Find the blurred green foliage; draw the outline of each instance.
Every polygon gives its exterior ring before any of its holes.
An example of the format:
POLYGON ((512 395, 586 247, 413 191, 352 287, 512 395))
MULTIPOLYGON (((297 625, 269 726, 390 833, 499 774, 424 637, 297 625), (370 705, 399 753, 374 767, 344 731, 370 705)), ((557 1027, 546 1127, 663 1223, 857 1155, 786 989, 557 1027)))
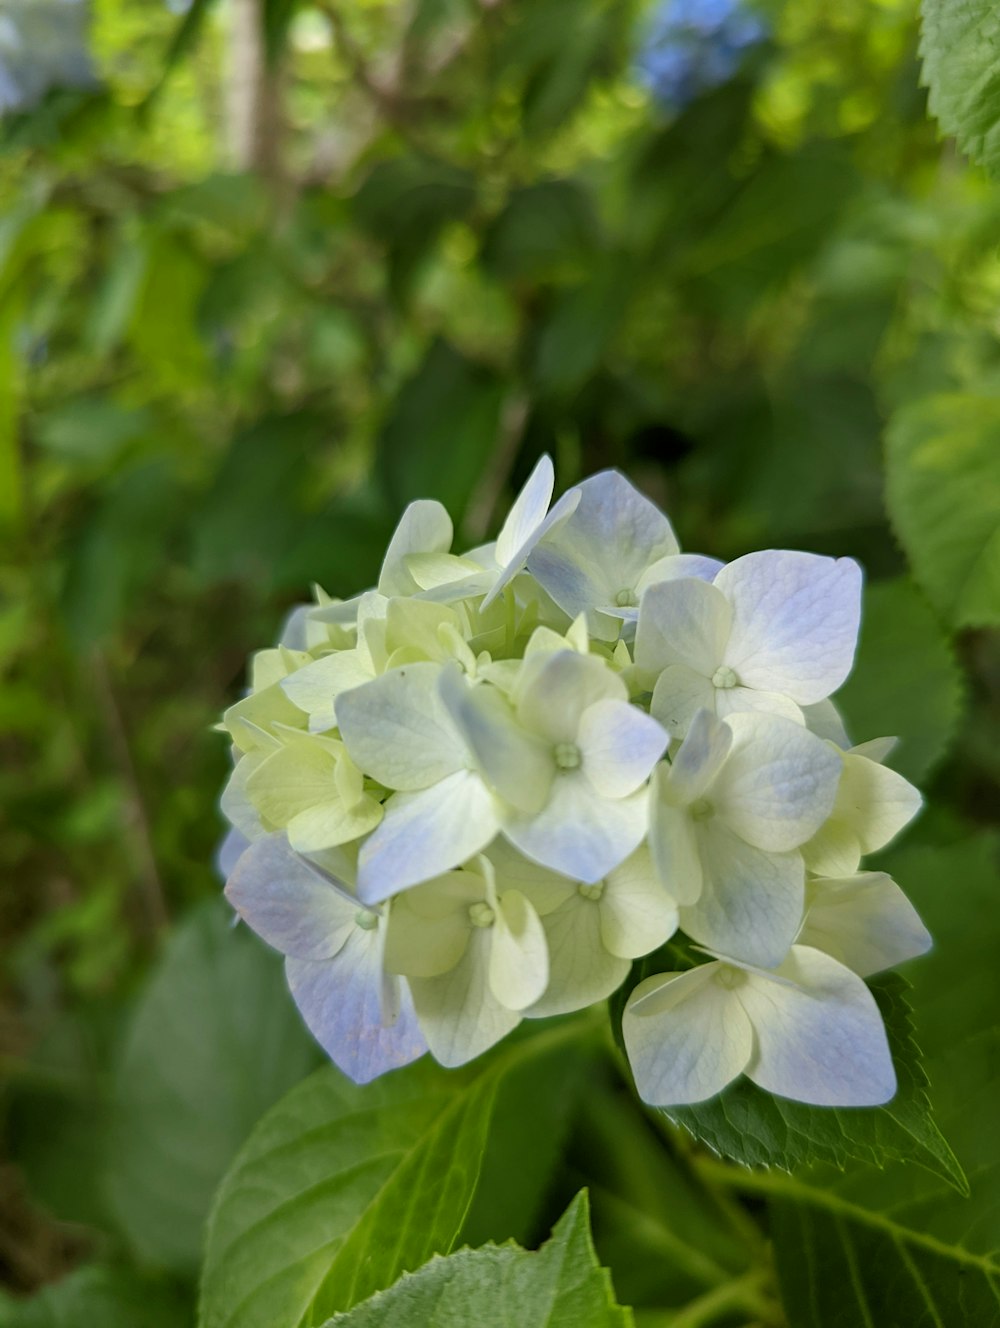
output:
MULTIPOLYGON (((932 791, 916 840, 942 856, 995 818, 1000 782, 1000 533, 1000 190, 939 142, 919 85, 917 16, 912 0, 766 0, 770 38, 727 83, 674 113, 660 109, 631 72, 648 7, 635 0, 372 0, 191 5, 182 16, 147 0, 94 0, 90 41, 97 85, 51 91, 39 105, 0 120, 0 872, 0 1048, 9 1167, 0 1167, 0 1271, 15 1292, 32 1290, 90 1255, 137 1249, 157 1277, 153 1293, 129 1282, 102 1323, 141 1293, 166 1324, 185 1296, 210 1192, 259 1112, 308 1066, 309 1053, 292 1045, 250 1085, 236 1057, 205 1106, 208 1136, 174 1197, 187 1215, 165 1233, 139 1216, 132 1182, 105 1180, 108 1128, 133 1141, 158 1122, 120 1116, 122 1075, 134 1103, 147 1073, 170 1077, 182 1112, 195 1091, 169 1019, 171 969, 197 960, 194 930, 179 934, 130 1025, 132 1006, 174 919, 217 889, 212 864, 227 751, 211 725, 241 688, 245 655, 268 640, 311 581, 343 596, 371 584, 396 516, 414 496, 443 499, 467 542, 486 537, 504 500, 544 450, 554 455, 562 487, 603 466, 621 466, 669 511, 685 547, 729 558, 754 548, 791 546, 860 557, 872 581, 859 670, 843 700, 858 737, 901 733, 898 767, 932 791), (237 42, 242 9, 259 25, 259 60, 237 42), (152 1024, 155 1068, 145 1069, 134 1041, 140 1021, 152 1024)), ((590 1168, 598 1246, 623 1296, 672 1306, 715 1278, 646 1205, 649 1168, 675 1165, 607 1124, 626 1108, 609 1086, 571 1138, 611 1132, 622 1157, 607 1177, 590 1168), (628 1268, 625 1245, 660 1260, 660 1278, 628 1268)), ((192 1021, 219 1001, 240 954, 181 979, 192 1021)), ((701 1214, 731 1274, 747 1258, 701 1214)), ((532 1235, 544 1234, 560 1212, 532 1196, 532 1235)), ((83 1293, 99 1304, 112 1284, 84 1273, 83 1293)), ((25 1324, 66 1322, 43 1305, 25 1324)), ((993 841, 978 872, 996 871, 993 841)), ((169 1184, 168 1164, 145 1181, 169 1184)))

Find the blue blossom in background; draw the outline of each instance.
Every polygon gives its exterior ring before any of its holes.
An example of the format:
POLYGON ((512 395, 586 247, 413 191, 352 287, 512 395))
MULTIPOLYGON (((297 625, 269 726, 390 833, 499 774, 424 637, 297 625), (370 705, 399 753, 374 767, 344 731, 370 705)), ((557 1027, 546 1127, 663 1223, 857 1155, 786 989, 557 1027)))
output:
POLYGON ((663 0, 653 15, 636 62, 637 74, 659 103, 673 109, 682 109, 699 95, 728 81, 738 70, 748 49, 762 42, 767 34, 766 24, 759 15, 749 10, 738 0, 663 0))
POLYGON ((81 0, 0 0, 0 114, 31 109, 52 89, 91 86, 95 80, 87 45, 88 6, 81 0))

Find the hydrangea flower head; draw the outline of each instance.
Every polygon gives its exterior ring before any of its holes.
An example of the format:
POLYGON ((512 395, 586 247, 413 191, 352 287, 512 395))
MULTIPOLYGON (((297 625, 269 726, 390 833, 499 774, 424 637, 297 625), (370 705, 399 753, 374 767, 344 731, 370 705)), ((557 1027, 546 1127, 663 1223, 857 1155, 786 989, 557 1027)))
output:
POLYGON ((291 615, 278 645, 254 656, 248 693, 224 714, 235 764, 221 804, 233 827, 222 854, 230 903, 254 930, 285 955, 289 986, 306 1022, 337 1066, 360 1083, 424 1053, 455 1067, 486 1051, 524 1020, 571 1013, 604 1000, 629 979, 633 964, 683 931, 706 961, 679 973, 669 960, 629 996, 622 1028, 640 1094, 654 1104, 702 1101, 742 1074, 769 1092, 820 1105, 865 1105, 888 1100, 896 1082, 880 1016, 864 977, 925 951, 929 936, 900 889, 885 873, 864 871, 862 859, 892 839, 920 808, 919 793, 886 765, 886 739, 851 747, 832 699, 854 660, 861 601, 861 571, 852 561, 781 550, 751 553, 729 564, 681 550, 669 520, 617 471, 593 476, 552 503, 553 467, 541 459, 493 543, 456 554, 451 519, 437 502, 415 502, 402 514, 375 587, 343 602, 319 593, 291 615))
POLYGON ((748 50, 762 42, 768 33, 766 23, 742 0, 663 0, 655 12, 636 62, 637 73, 659 103, 671 109, 683 109, 699 95, 725 83, 737 73, 748 50))

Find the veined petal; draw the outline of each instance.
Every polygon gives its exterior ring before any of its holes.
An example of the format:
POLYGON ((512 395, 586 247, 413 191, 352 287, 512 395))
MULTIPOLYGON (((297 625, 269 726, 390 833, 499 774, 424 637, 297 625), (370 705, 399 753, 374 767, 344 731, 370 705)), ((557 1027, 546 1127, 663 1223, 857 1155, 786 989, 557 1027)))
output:
POLYGON ((765 1091, 818 1106, 876 1106, 891 1100, 896 1090, 896 1079, 882 1018, 872 994, 860 978, 834 959, 811 947, 796 945, 774 974, 751 973, 735 991, 753 1027, 757 1050, 745 1073, 765 1091))
POLYGON ((616 603, 623 592, 633 599, 638 581, 650 563, 678 551, 677 541, 666 517, 619 472, 607 471, 593 476, 578 486, 579 506, 566 523, 537 544, 528 561, 529 570, 543 588, 571 618, 586 611, 593 631, 604 639, 614 639, 618 631, 618 623, 595 611, 602 605, 616 603))
POLYGON ((336 774, 338 754, 321 741, 303 736, 277 749, 258 765, 247 778, 246 793, 264 818, 276 826, 284 826, 302 810, 337 799, 336 774))
POLYGON ((642 785, 668 746, 670 736, 657 721, 623 700, 610 699, 597 701, 582 714, 577 740, 586 776, 601 795, 608 798, 620 798, 631 794, 642 785))
POLYGON ((364 772, 386 787, 406 791, 425 789, 468 765, 468 752, 438 692, 443 666, 429 662, 413 664, 393 671, 340 696, 336 707, 341 735, 352 759, 364 772))
POLYGON ((495 552, 496 563, 503 567, 510 562, 524 543, 533 535, 547 513, 554 486, 554 469, 550 456, 542 455, 511 508, 497 538, 495 552))
POLYGON ((518 890, 509 890, 499 900, 491 935, 489 963, 489 983, 493 994, 507 1009, 522 1010, 539 999, 548 985, 549 967, 545 933, 539 917, 526 897, 518 890))
POLYGON ((886 873, 859 873, 843 879, 814 881, 807 886, 807 913, 797 943, 824 951, 863 978, 927 952, 932 947, 932 940, 913 906, 899 887, 886 873))
POLYGON ((573 650, 537 654, 525 667, 524 684, 517 689, 517 717, 524 728, 546 739, 553 745, 563 742, 576 743, 582 716, 589 707, 602 700, 627 701, 627 691, 620 677, 600 657, 580 654, 573 650))
POLYGON ((802 709, 788 697, 780 693, 764 691, 740 686, 717 689, 715 693, 715 707, 717 715, 723 719, 738 713, 758 713, 778 715, 801 725, 805 723, 802 709))
POLYGON ((658 559, 645 570, 640 578, 636 588, 639 600, 648 587, 663 581, 687 578, 694 578, 712 582, 724 565, 720 560, 702 555, 677 553, 658 559))
POLYGON ((850 558, 834 559, 804 552, 772 550, 748 554, 725 566, 713 582, 732 604, 732 629, 723 662, 735 670, 743 686, 784 693, 801 705, 821 701, 845 681, 853 662, 859 629, 862 576, 859 566, 850 558))
POLYGON ((846 821, 857 834, 862 854, 872 853, 884 847, 915 817, 922 805, 921 793, 902 776, 893 770, 857 753, 850 752, 845 755, 843 772, 833 812, 834 817, 846 821))
POLYGON ((703 889, 696 902, 680 909, 680 927, 699 943, 745 962, 769 968, 781 962, 800 929, 804 910, 804 867, 800 853, 767 853, 746 843, 715 818, 697 824, 694 830, 704 877, 703 889))
POLYGON ((521 1019, 521 1015, 501 1005, 492 993, 488 979, 490 940, 487 928, 473 928, 464 956, 454 968, 439 977, 411 979, 410 985, 421 1029, 434 1058, 445 1067, 458 1067, 482 1054, 515 1028, 521 1019))
POLYGON ((804 861, 808 870, 821 876, 837 878, 851 876, 857 872, 861 861, 861 846, 857 834, 847 822, 832 815, 801 849, 804 861))
POLYGON ((390 972, 411 977, 433 977, 448 972, 459 963, 466 949, 472 929, 469 910, 472 903, 485 897, 482 880, 469 873, 454 872, 406 891, 393 900, 388 923, 385 952, 385 966, 390 972), (473 883, 478 881, 478 893, 473 883))
POLYGON ((800 725, 778 716, 746 713, 732 715, 727 722, 733 733, 733 746, 709 793, 720 818, 743 839, 761 849, 780 852, 795 849, 812 837, 833 809, 841 768, 841 754, 800 725))
POLYGON ((366 655, 356 649, 349 649, 321 657, 283 680, 280 686, 290 701, 309 716, 309 729, 313 732, 323 732, 336 727, 335 703, 338 695, 371 680, 374 676, 366 655))
POLYGON ((450 549, 453 537, 453 526, 447 511, 439 502, 431 500, 419 500, 410 504, 403 513, 390 542, 383 562, 378 585, 379 592, 386 596, 408 596, 420 589, 406 568, 406 558, 412 554, 429 553, 447 553, 450 549))
POLYGON ((385 802, 383 820, 362 846, 359 858, 358 894, 366 903, 375 904, 402 890, 450 871, 486 847, 498 832, 499 826, 494 800, 478 775, 464 769, 420 792, 395 794, 385 802))
POLYGON ((383 814, 382 805, 373 797, 366 795, 351 807, 337 799, 305 809, 290 820, 287 827, 288 840, 292 848, 303 853, 311 854, 356 840, 367 834, 379 824, 383 814))
POLYGON ((670 665, 661 673, 655 685, 650 705, 650 713, 675 738, 686 736, 698 712, 704 710, 714 715, 719 691, 712 684, 709 678, 685 665, 670 665))
POLYGON ((496 889, 501 894, 510 889, 517 889, 526 896, 538 914, 543 916, 557 908, 577 891, 576 882, 543 866, 522 854, 501 836, 494 840, 484 853, 494 868, 496 889))
POLYGON ((672 665, 683 665, 710 679, 722 661, 732 622, 732 610, 726 598, 714 584, 695 578, 683 578, 652 584, 643 595, 639 613, 635 645, 635 663, 640 682, 650 688, 664 669, 672 665))
POLYGON ((579 881, 594 883, 602 879, 638 847, 646 832, 647 804, 645 789, 626 798, 610 800, 600 796, 580 770, 563 772, 555 779, 547 806, 534 817, 511 812, 503 820, 504 835, 521 851, 538 862, 579 881))
POLYGON ((754 1048, 752 1027, 733 991, 717 981, 726 968, 718 963, 707 963, 685 973, 654 976, 639 984, 630 997, 622 1019, 622 1032, 639 1095, 647 1103, 656 1107, 701 1102, 720 1092, 748 1066, 754 1048))
POLYGON ((676 931, 678 924, 678 905, 661 883, 654 868, 649 847, 643 843, 628 859, 605 877, 603 893, 597 903, 600 920, 600 935, 605 949, 612 955, 628 960, 650 953, 662 944, 676 931))
POLYGON ((727 759, 732 746, 732 730, 704 708, 695 714, 684 740, 666 773, 670 799, 677 805, 689 805, 704 795, 727 759))
POLYGON ((842 718, 833 701, 828 698, 801 708, 807 727, 819 737, 845 750, 851 746, 842 718))
POLYGON ((499 540, 497 547, 497 561, 502 566, 499 575, 493 587, 483 599, 482 606, 487 609, 500 594, 524 568, 527 561, 537 544, 551 532, 563 525, 574 513, 580 501, 579 490, 573 489, 564 494, 534 530, 530 532, 507 558, 501 560, 499 540))
POLYGON ((292 995, 309 1029, 336 1065, 356 1083, 366 1083, 387 1071, 415 1060, 426 1051, 426 1043, 418 1026, 408 988, 399 978, 390 980, 399 1009, 394 1022, 387 1026, 383 1022, 384 995, 380 947, 375 932, 356 928, 335 958, 318 962, 296 959, 286 960, 286 974, 292 995))
POLYGON ((601 941, 600 903, 583 897, 574 886, 573 894, 557 909, 543 919, 549 955, 549 982, 544 994, 524 1013, 529 1017, 547 1017, 585 1008, 603 1000, 621 985, 630 970, 629 960, 611 955, 601 941))
POLYGON ((703 889, 703 872, 692 820, 686 808, 673 805, 664 795, 664 787, 669 783, 669 773, 665 767, 657 768, 650 794, 649 847, 657 876, 671 896, 681 904, 693 904, 703 889))
POLYGON ((309 960, 325 960, 338 953, 355 927, 356 914, 361 906, 347 898, 345 884, 339 890, 318 870, 293 851, 283 833, 276 833, 256 841, 242 855, 225 888, 226 897, 247 924, 268 944, 286 955, 309 960))
POLYGON ((506 802, 524 812, 535 812, 545 805, 556 771, 551 744, 518 724, 513 708, 497 688, 487 683, 470 685, 457 668, 448 668, 440 676, 440 694, 444 705, 483 776, 495 793, 506 802))

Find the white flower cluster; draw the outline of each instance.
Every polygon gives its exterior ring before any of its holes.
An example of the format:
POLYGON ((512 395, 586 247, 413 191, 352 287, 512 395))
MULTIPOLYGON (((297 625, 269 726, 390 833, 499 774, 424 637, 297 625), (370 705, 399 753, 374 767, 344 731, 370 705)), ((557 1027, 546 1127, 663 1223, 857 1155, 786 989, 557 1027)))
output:
POLYGON ((323 597, 293 613, 281 644, 254 657, 251 692, 224 715, 237 762, 222 801, 241 848, 225 893, 248 924, 286 957, 289 985, 307 1023, 337 1065, 360 1083, 427 1050, 448 1067, 469 1061, 528 1018, 566 1013, 603 1000, 625 980, 633 960, 659 949, 679 927, 708 962, 643 980, 628 1000, 622 1029, 640 1095, 654 1105, 705 1100, 742 1073, 767 1091, 819 1105, 877 1105, 894 1095, 895 1078, 880 1013, 863 977, 926 950, 930 940, 910 904, 888 875, 860 870, 863 855, 883 847, 919 810, 919 793, 883 763, 890 741, 851 747, 830 699, 851 668, 859 625, 861 574, 855 562, 784 550, 752 553, 729 564, 681 552, 667 518, 616 471, 599 474, 569 492, 550 510, 553 466, 542 458, 493 544, 454 555, 450 517, 437 502, 414 502, 394 532, 376 589, 344 603, 323 597))

